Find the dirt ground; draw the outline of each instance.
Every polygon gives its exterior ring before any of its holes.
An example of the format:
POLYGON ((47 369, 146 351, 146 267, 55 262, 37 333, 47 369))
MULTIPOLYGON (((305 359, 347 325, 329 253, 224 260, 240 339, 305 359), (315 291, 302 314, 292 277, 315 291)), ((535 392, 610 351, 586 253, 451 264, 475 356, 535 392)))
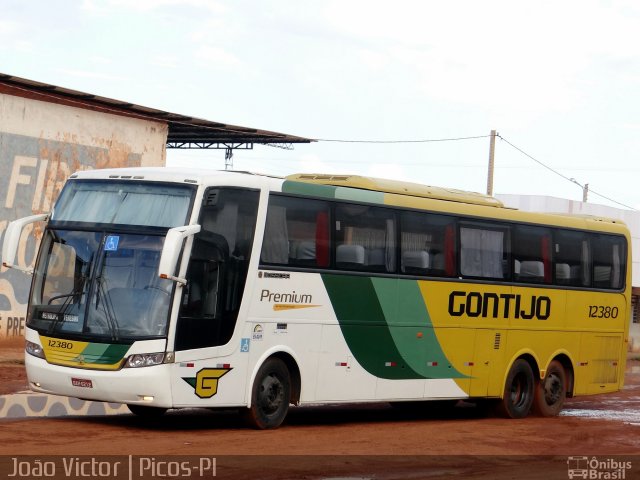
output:
MULTIPOLYGON (((45 419, 0 420, 1 451, 5 455, 97 455, 172 456, 204 456, 217 458, 217 478, 306 478, 373 478, 378 479, 431 478, 567 478, 569 457, 608 459, 622 455, 633 463, 633 468, 624 472, 624 476, 599 478, 640 478, 640 361, 629 360, 624 391, 611 394, 569 399, 561 417, 510 420, 488 416, 483 409, 464 403, 446 411, 428 409, 416 412, 393 408, 386 404, 309 407, 292 408, 285 425, 274 431, 256 431, 245 428, 236 411, 212 412, 202 410, 172 411, 160 420, 142 419, 131 415, 45 419)), ((13 386, 22 389, 26 383, 22 366, 9 358, 23 347, 0 345, 1 384, 5 392, 13 386)))
POLYGON ((28 389, 28 383, 24 366, 24 339, 20 338, 0 341, 0 395, 26 390, 28 389))

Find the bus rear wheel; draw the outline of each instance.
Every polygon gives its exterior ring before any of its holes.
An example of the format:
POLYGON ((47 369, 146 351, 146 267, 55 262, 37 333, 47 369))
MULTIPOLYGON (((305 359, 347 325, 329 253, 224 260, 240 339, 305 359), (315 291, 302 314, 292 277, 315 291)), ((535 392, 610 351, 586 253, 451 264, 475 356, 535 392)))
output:
POLYGON ((245 412, 245 419, 251 427, 259 429, 270 429, 279 427, 287 416, 291 394, 291 382, 289 372, 284 362, 277 358, 269 358, 259 369, 252 388, 251 405, 245 412))
POLYGON ((131 404, 126 405, 130 411, 137 416, 147 418, 156 418, 161 416, 165 414, 168 408, 154 407, 146 405, 131 404))
POLYGON ((538 381, 535 389, 533 405, 533 412, 537 415, 545 417, 555 416, 559 414, 563 407, 566 398, 567 392, 566 374, 564 368, 560 362, 554 360, 549 364, 544 379, 538 381))
POLYGON ((502 400, 498 406, 499 413, 506 417, 516 419, 526 417, 531 409, 534 397, 534 388, 535 382, 533 372, 531 367, 527 361, 523 359, 517 359, 513 364, 508 374, 502 400))

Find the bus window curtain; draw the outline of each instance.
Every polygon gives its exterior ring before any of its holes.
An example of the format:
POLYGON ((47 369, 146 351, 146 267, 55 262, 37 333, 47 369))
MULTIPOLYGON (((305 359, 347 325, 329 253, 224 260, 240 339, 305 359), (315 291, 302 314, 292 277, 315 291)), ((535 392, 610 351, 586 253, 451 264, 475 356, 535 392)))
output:
POLYGON ((385 266, 387 272, 395 272, 396 265, 396 236, 395 223, 394 219, 387 219, 386 222, 385 254, 385 266))
POLYGON ((543 262, 544 270, 544 283, 551 283, 552 279, 551 257, 550 254, 551 240, 549 236, 545 235, 541 237, 541 257, 543 262))
POLYGON ((621 276, 621 250, 620 245, 614 243, 612 250, 612 266, 611 287, 616 289, 622 287, 621 276))
POLYGON ((317 213, 316 220, 316 260, 317 266, 324 267, 328 267, 330 262, 330 241, 329 218, 327 211, 321 211, 317 213))
POLYGON ((582 240, 582 270, 581 281, 583 286, 591 286, 591 262, 590 255, 589 240, 582 240))
POLYGON ((456 272, 455 255, 455 234, 454 225, 447 225, 445 232, 445 272, 446 276, 451 277, 455 276, 456 272))
POLYGON ((270 206, 268 212, 265 229, 261 258, 263 262, 277 264, 289 264, 289 253, 288 230, 286 216, 286 208, 279 206, 270 206))
POLYGON ((502 260, 503 256, 503 244, 504 232, 500 231, 488 230, 473 228, 461 228, 461 273, 466 276, 488 278, 503 278, 502 260))

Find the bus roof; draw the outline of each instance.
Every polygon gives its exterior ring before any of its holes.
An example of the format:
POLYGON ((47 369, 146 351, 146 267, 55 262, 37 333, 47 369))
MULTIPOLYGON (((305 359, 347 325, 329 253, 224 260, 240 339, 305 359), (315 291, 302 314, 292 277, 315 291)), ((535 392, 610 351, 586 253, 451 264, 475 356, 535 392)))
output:
MULTIPOLYGON (((285 181, 331 186, 389 194, 407 198, 453 202, 459 205, 454 211, 466 205, 472 206, 468 213, 484 216, 489 215, 504 219, 526 219, 531 222, 545 224, 550 222, 577 228, 592 228, 599 224, 617 224, 626 226, 622 220, 584 214, 527 212, 505 206, 502 202, 492 197, 478 193, 406 182, 354 175, 312 174, 299 173, 286 176, 285 181), (494 207, 492 215, 487 211, 481 212, 484 207, 494 207)), ((224 179, 223 183, 241 184, 257 188, 265 187, 272 188, 284 180, 280 177, 249 172, 168 167, 131 167, 127 168, 100 169, 77 171, 69 178, 98 179, 121 179, 199 184, 218 183, 224 179)))
POLYGON ((446 188, 423 185, 415 183, 353 175, 309 174, 295 174, 286 176, 286 180, 326 185, 354 188, 365 190, 450 201, 501 208, 505 207, 502 202, 492 197, 478 193, 446 188))

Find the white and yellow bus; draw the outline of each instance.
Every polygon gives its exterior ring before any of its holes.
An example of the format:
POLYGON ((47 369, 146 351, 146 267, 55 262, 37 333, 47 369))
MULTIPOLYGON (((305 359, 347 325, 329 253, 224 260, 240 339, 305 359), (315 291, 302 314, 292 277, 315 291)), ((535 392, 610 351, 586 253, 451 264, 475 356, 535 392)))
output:
POLYGON ((52 212, 15 221, 8 227, 3 247, 3 265, 29 270, 27 265, 13 265, 21 233, 30 222, 47 222, 33 271, 26 330, 26 367, 31 388, 36 391, 125 404, 136 414, 153 415, 180 407, 241 408, 255 428, 273 428, 282 424, 290 405, 354 402, 413 402, 421 400, 494 399, 506 416, 519 419, 532 412, 546 416, 559 414, 566 397, 615 391, 622 388, 628 338, 631 280, 630 239, 628 229, 618 221, 592 217, 527 213, 504 207, 499 201, 483 195, 365 177, 299 174, 284 178, 233 172, 191 171, 158 168, 83 171, 70 176, 52 212))

